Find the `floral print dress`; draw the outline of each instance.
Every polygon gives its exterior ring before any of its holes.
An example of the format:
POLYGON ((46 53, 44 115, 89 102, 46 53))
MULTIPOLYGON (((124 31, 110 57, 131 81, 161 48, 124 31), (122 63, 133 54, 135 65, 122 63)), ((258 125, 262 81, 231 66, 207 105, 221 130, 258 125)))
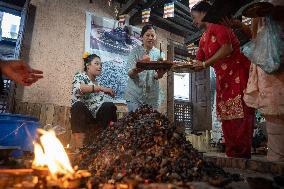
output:
POLYGON ((214 24, 210 24, 207 31, 203 33, 202 37, 199 44, 199 49, 197 53, 197 59, 202 61, 210 58, 220 49, 222 45, 227 44, 232 44, 233 52, 227 57, 215 63, 213 67, 216 75, 217 107, 217 111, 218 117, 222 120, 230 120, 240 118, 244 118, 244 104, 242 99, 244 90, 247 84, 249 73, 250 62, 248 58, 243 55, 240 51, 240 46, 239 42, 237 38, 231 29, 221 25, 214 24))
POLYGON ((79 101, 84 103, 86 106, 91 112, 94 118, 96 118, 96 115, 99 109, 104 102, 113 102, 113 99, 109 96, 101 92, 97 93, 91 93, 83 94, 80 89, 80 84, 84 84, 92 86, 92 85, 97 86, 98 84, 91 81, 86 72, 81 72, 83 73, 76 73, 73 79, 72 88, 71 101, 71 105, 73 105, 77 102, 79 101))
POLYGON ((214 56, 223 45, 230 44, 233 50, 230 55, 216 62, 213 66, 216 76, 216 102, 217 116, 222 122, 222 129, 225 141, 226 149, 226 154, 228 157, 245 158, 251 158, 251 148, 253 131, 254 121, 254 109, 247 107, 243 100, 244 91, 247 85, 249 74, 250 61, 240 51, 240 43, 232 30, 224 26, 216 24, 209 24, 206 32, 204 32, 199 44, 199 49, 197 53, 197 59, 201 61, 207 60, 214 56))

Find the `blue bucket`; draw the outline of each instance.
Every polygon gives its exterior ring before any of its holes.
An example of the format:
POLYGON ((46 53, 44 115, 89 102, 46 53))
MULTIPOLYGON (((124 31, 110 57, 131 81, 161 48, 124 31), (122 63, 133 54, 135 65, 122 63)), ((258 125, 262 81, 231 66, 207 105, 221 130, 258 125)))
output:
POLYGON ((0 113, 0 120, 20 120, 31 121, 38 122, 39 120, 37 118, 29 116, 18 114, 2 113, 0 113))
MULTIPOLYGON (((33 117, 26 116, 17 114, 8 114, 4 113, 6 114, 0 114, 0 146, 18 146, 22 152, 25 151, 33 152, 33 141, 36 139, 37 135, 37 128, 39 128, 40 127, 39 120, 33 117)), ((22 154, 20 153, 15 153, 18 154, 14 156, 18 156, 22 154)))

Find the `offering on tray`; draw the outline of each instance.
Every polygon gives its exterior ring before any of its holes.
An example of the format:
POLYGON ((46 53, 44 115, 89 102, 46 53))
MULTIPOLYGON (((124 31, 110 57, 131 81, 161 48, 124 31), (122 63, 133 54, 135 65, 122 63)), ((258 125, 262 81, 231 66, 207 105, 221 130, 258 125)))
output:
POLYGON ((194 61, 192 60, 184 60, 180 61, 174 61, 175 66, 193 66, 194 61))
POLYGON ((176 72, 177 73, 188 73, 193 72, 193 71, 192 67, 194 62, 192 61, 194 60, 191 60, 187 61, 174 61, 174 66, 172 67, 172 71, 176 72))

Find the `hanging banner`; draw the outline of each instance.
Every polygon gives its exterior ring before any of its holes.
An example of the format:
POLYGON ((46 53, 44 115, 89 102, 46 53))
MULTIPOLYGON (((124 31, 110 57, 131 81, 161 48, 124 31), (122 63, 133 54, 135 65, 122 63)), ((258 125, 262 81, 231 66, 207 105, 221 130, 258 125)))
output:
POLYGON ((163 18, 169 18, 174 17, 174 2, 170 3, 168 3, 164 5, 164 11, 163 18))
POLYGON ((149 9, 144 9, 142 12, 142 23, 146 23, 149 22, 150 15, 151 9, 152 8, 147 8, 149 9))
POLYGON ((190 9, 196 4, 201 1, 199 0, 189 0, 189 7, 190 9))
POLYGON ((86 21, 85 44, 85 51, 90 53, 94 53, 101 57, 102 65, 102 71, 101 75, 97 78, 100 85, 105 87, 109 87, 113 89, 116 95, 116 100, 119 102, 124 101, 123 99, 128 77, 126 68, 127 60, 129 54, 132 49, 138 45, 141 45, 140 37, 141 29, 133 26, 118 27, 118 21, 113 19, 97 16, 93 13, 87 12, 86 15, 86 21))
POLYGON ((242 16, 242 23, 244 23, 246 25, 251 25, 252 23, 252 19, 244 16, 242 16))

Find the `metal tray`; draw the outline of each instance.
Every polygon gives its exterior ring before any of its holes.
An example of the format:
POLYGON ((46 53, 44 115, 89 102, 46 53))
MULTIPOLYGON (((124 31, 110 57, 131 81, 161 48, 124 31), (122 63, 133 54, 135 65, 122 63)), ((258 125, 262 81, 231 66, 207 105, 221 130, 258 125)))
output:
POLYGON ((171 70, 176 73, 192 73, 195 71, 192 69, 192 65, 188 64, 175 64, 172 68, 171 70))
POLYGON ((146 70, 152 70, 165 69, 169 69, 167 70, 171 69, 171 68, 174 64, 173 62, 167 61, 138 61, 136 65, 137 68, 140 68, 146 70))

